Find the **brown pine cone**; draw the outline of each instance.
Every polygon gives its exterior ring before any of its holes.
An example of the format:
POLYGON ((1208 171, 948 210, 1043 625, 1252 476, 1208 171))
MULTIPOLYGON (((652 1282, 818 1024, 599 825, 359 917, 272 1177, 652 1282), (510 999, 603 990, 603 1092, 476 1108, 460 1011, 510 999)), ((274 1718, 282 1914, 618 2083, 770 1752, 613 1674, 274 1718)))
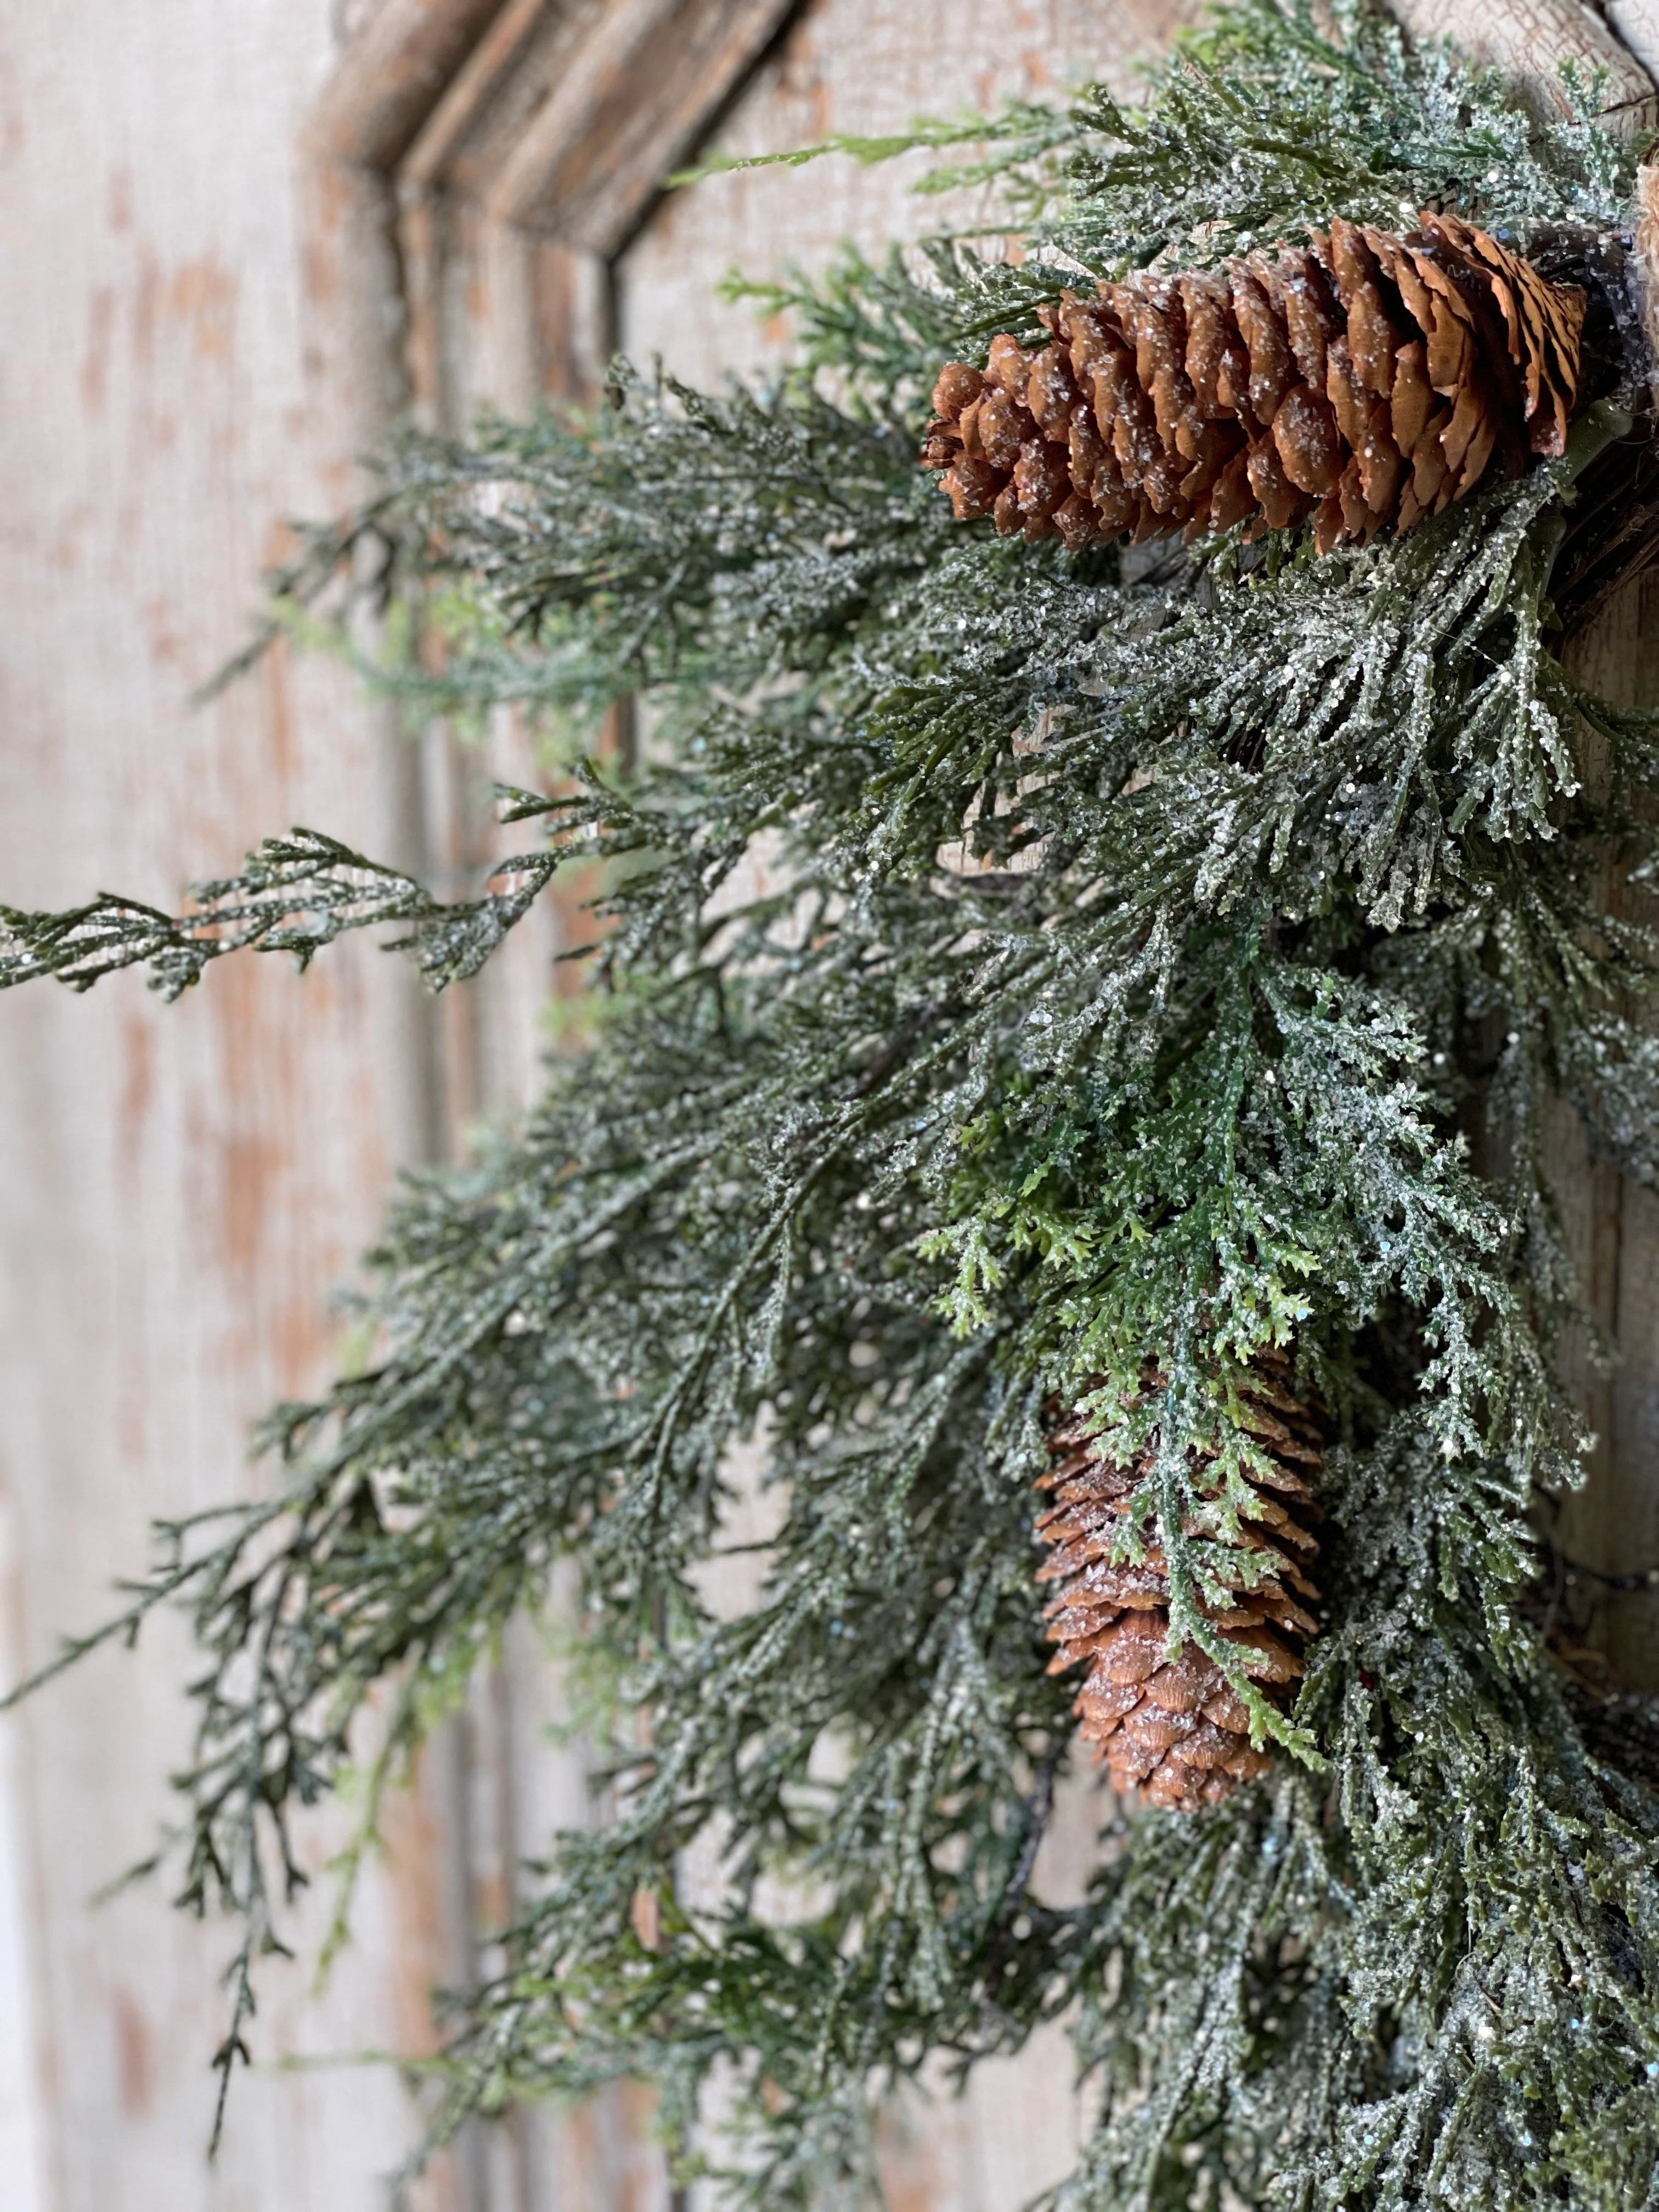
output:
POLYGON ((1181 532, 1189 539, 1247 520, 1249 536, 1312 520, 1320 550, 1369 539, 1387 522, 1401 532, 1472 490, 1492 465, 1515 474, 1531 455, 1559 456, 1580 392, 1584 292, 1553 283, 1490 235, 1452 216, 1425 214, 1405 238, 1338 220, 1310 246, 1231 262, 1217 271, 1139 276, 1042 312, 1054 342, 1031 354, 1006 333, 994 338, 986 370, 952 362, 940 374, 922 460, 943 475, 958 520, 992 514, 1000 532, 1036 540, 1058 532, 1071 550, 1132 532, 1135 542, 1181 532))
MULTIPOLYGON (((1217 1665, 1190 1644, 1169 1656, 1170 1592, 1164 1553, 1149 1528, 1144 1558, 1134 1563, 1111 1560, 1124 1512, 1158 1450, 1156 1433, 1128 1466, 1102 1455, 1082 1415, 1070 1414, 1049 1433, 1050 1468, 1037 1484, 1056 1496, 1036 1525, 1053 1551, 1038 1577, 1060 1585, 1047 1610, 1048 1639, 1060 1646, 1048 1671, 1057 1674, 1086 1661, 1088 1670, 1075 1705, 1084 1740, 1099 1746, 1115 1789, 1170 1809, 1193 1810, 1223 1801, 1240 1783, 1267 1770, 1271 1759, 1250 1747, 1248 1710, 1217 1665)), ((1241 1565, 1229 1607, 1205 1607, 1219 1633, 1238 1650, 1245 1672, 1281 1705, 1303 1672, 1302 1647, 1318 1626, 1308 1607, 1319 1595, 1307 1571, 1316 1562, 1318 1510, 1302 1471, 1317 1472, 1322 1455, 1319 1423, 1291 1390, 1289 1359, 1272 1350, 1257 1355, 1241 1387, 1247 1431, 1261 1448, 1272 1470, 1254 1477, 1258 1503, 1244 1515, 1252 1570, 1241 1565)))

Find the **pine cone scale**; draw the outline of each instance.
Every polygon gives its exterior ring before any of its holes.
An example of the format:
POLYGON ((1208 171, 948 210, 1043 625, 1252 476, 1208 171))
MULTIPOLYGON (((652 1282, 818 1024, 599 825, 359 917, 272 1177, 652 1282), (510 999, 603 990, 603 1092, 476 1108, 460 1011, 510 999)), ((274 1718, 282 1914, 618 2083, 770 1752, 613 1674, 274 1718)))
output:
POLYGON ((1324 392, 1328 343, 1341 325, 1317 277, 1318 264, 1306 253, 1289 252, 1281 257, 1280 273, 1285 331, 1303 384, 1312 394, 1324 392))
POLYGON ((1434 388, 1428 376, 1425 343, 1419 338, 1403 346, 1396 355, 1395 377, 1390 393, 1390 435, 1397 449, 1403 453, 1413 452, 1432 412, 1435 400, 1434 388))
MULTIPOLYGON (((1249 1746, 1250 1717, 1243 1701, 1212 1657, 1188 1644, 1172 1648, 1168 1559, 1152 1528, 1138 1528, 1139 1557, 1121 1557, 1130 1509, 1158 1449, 1156 1435, 1127 1463, 1105 1455, 1080 1414, 1060 1418, 1049 1431, 1049 1465, 1038 1484, 1054 1498, 1036 1519, 1048 1553, 1037 1580, 1058 1585, 1045 1610, 1046 1635, 1057 1648, 1047 1671, 1086 1670, 1074 1705, 1081 1736, 1106 1760, 1115 1787, 1170 1809, 1192 1809, 1218 1802, 1271 1763, 1249 1746)), ((1290 1387, 1288 1361, 1263 1353, 1240 1382, 1237 1420, 1255 1445, 1233 1555, 1206 1536, 1208 1579, 1226 1598, 1203 1605, 1210 1626, 1232 1649, 1243 1674, 1275 1698, 1286 1696, 1303 1672, 1302 1646, 1316 1632, 1317 1589, 1304 1569, 1312 1564, 1319 1513, 1304 1471, 1316 1472, 1322 1460, 1320 1423, 1290 1387)), ((1201 1488, 1204 1461, 1194 1457, 1193 1469, 1201 1488)))
POLYGON ((1476 488, 1495 463, 1516 471, 1530 454, 1559 454, 1579 392, 1584 294, 1552 283, 1499 241, 1454 217, 1425 214, 1407 238, 1339 221, 1309 246, 1230 263, 1224 269, 1103 283, 1092 302, 1067 295, 1045 315, 1050 343, 1030 354, 1007 332, 994 338, 985 372, 951 363, 940 374, 922 460, 941 476, 959 520, 992 514, 1000 530, 1036 540, 1058 533, 1072 550, 1128 534, 1136 543, 1179 532, 1189 538, 1246 521, 1250 536, 1313 520, 1320 549, 1369 539, 1387 525, 1401 532, 1476 488))
POLYGON ((1300 491, 1323 499, 1336 490, 1340 480, 1342 461, 1340 436, 1330 403, 1300 384, 1285 395, 1276 413, 1273 426, 1274 439, 1286 477, 1300 491))

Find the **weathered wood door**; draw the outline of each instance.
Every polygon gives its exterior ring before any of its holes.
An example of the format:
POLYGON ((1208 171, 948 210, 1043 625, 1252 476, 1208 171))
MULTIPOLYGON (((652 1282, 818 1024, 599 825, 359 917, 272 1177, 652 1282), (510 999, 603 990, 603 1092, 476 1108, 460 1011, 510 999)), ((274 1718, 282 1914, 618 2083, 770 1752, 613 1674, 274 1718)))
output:
MULTIPOLYGON (((269 830, 306 821, 441 877, 488 855, 487 778, 532 774, 505 724, 477 750, 398 726, 334 668, 273 655, 253 680, 194 714, 187 696, 240 638, 258 569, 283 550, 283 517, 337 509, 357 487, 356 459, 404 410, 459 427, 484 399, 514 409, 588 388, 613 341, 700 381, 771 361, 787 337, 708 295, 731 264, 763 276, 935 222, 938 205, 908 199, 909 165, 742 173, 665 198, 661 180, 702 143, 757 152, 1106 76, 1123 90, 1184 0, 88 0, 14 15, 0 34, 0 304, 5 308, 0 897, 62 906, 97 882, 167 901, 269 830)), ((14 1673, 105 1609, 110 1583, 143 1556, 145 1525, 258 1485, 243 1440, 263 1405, 319 1384, 337 1348, 328 1300, 370 1237, 396 1167, 454 1152, 471 1117, 514 1112, 532 1085, 557 911, 484 981, 432 1012, 396 965, 348 943, 300 984, 272 963, 228 968, 171 1011, 124 978, 85 1003, 32 992, 0 1003, 0 1644, 14 1673)), ((416 2130, 396 2075, 353 2055, 429 2048, 428 1988, 476 1970, 475 1931, 508 1907, 518 1857, 588 1808, 579 1761, 541 1740, 556 1683, 527 1637, 434 1747, 360 1902, 356 1947, 319 1993, 299 1968, 272 1971, 257 2031, 264 2065, 240 2086, 220 2166, 204 2166, 224 1934, 175 1921, 152 1886, 94 1908, 92 1893, 149 1846, 185 1729, 185 1639, 168 1626, 135 1656, 106 1653, 0 1729, 0 2207, 6 2212, 369 2212, 416 2130)), ((982 2073, 966 2103, 909 2108, 888 2144, 894 2203, 915 2212, 1007 2212, 1068 2165, 1080 2118, 1060 2038, 982 2073)), ((419 2212, 658 2212, 668 2201, 645 2092, 621 2091, 576 2115, 535 2115, 469 2140, 416 2186, 419 2212)), ((1632 1343, 1657 1311, 1646 1201, 1605 1190, 1584 1216, 1632 1343)), ((1626 1496, 1650 1498, 1647 1368, 1635 1364, 1607 1449, 1626 1496)), ((1080 1798, 1046 1846, 1038 1879, 1058 1894, 1082 1878, 1094 1815, 1080 1798)), ((1620 683, 1641 684, 1644 603, 1610 616, 1603 648, 1620 683)))
MULTIPOLYGON (((283 518, 337 509, 359 484, 356 459, 404 410, 458 425, 485 398, 514 408, 587 387, 616 337, 702 378, 760 359, 776 339, 706 296, 731 259, 762 270, 921 224, 897 171, 750 178, 663 201, 661 179, 708 136, 757 149, 1122 71, 1177 11, 1157 0, 1108 10, 1075 0, 890 9, 877 0, 87 0, 8 25, 0 139, 7 398, 0 880, 8 900, 58 905, 104 882, 166 902, 266 832, 302 820, 441 874, 489 850, 478 790, 514 742, 501 730, 483 757, 394 726, 335 669, 274 655, 252 681, 198 713, 188 696, 242 636, 259 570, 284 550, 283 518)), ((316 1386, 337 1348, 329 1300, 370 1237, 397 1165, 453 1152, 469 1116, 513 1109, 532 1085, 556 915, 483 987, 431 1013, 392 962, 345 946, 301 984, 274 965, 226 970, 171 1011, 127 977, 85 1002, 31 992, 0 1005, 0 1537, 5 1665, 37 1664, 144 1553, 146 1524, 256 1486, 244 1437, 264 1403, 316 1386)), ((224 1931, 176 1921, 153 1886, 94 1907, 93 1893, 149 1844, 185 1728, 186 1638, 168 1623, 136 1656, 105 1654, 5 1725, 0 1747, 0 2201, 9 2212, 368 2209, 414 2135, 412 2108, 390 2069, 310 2063, 430 2047, 427 1990, 474 1969, 471 1929, 508 1903, 515 1855, 586 1809, 580 1770, 537 1741, 545 1670, 521 1650, 435 1748, 360 1905, 357 1946, 319 1994, 299 1968, 271 1972, 257 2034, 265 2064, 240 2087, 218 2169, 204 2165, 224 1931)), ((659 2205, 665 2197, 645 2095, 624 2091, 574 2118, 532 2119, 465 2144, 416 2188, 431 2212, 659 2205)), ((901 2203, 1009 2207, 1065 2163, 1073 2131, 1065 2055, 1051 2050, 894 2146, 901 2203)))

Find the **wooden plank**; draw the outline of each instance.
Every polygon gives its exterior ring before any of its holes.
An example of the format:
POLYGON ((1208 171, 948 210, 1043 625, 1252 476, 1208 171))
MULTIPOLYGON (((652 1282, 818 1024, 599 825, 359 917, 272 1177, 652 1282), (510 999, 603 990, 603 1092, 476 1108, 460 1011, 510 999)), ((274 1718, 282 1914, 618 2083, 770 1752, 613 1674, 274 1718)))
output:
MULTIPOLYGON (((8 26, 0 116, 9 194, 5 392, 13 432, 0 461, 11 525, 0 548, 8 624, 0 669, 0 881, 9 898, 49 906, 112 882, 161 902, 296 817, 386 852, 409 834, 407 757, 342 672, 278 656, 208 711, 192 714, 188 694, 244 636, 260 568, 283 551, 283 514, 327 514, 354 491, 365 399, 353 366, 317 337, 335 303, 306 293, 295 149, 316 89, 335 59, 329 0, 266 0, 227 13, 207 0, 130 0, 121 8, 36 12, 8 26)), ((38 989, 0 1000, 1 1487, 15 1564, 0 1589, 7 1667, 34 1662, 109 1607, 113 1580, 143 1563, 148 1521, 265 1486, 245 1465, 247 1423, 272 1398, 321 1383, 337 1351, 327 1300, 375 1229, 395 1164, 430 1150, 422 1028, 406 974, 366 947, 346 948, 302 985, 275 962, 227 969, 172 1011, 125 978, 84 1000, 38 989)), ((321 2211, 370 2203, 416 2135, 416 2115, 394 2075, 345 2065, 246 2079, 217 2172, 204 2162, 227 1931, 177 1920, 154 1885, 94 1911, 92 1893, 150 1844, 189 1723, 181 1690, 193 1662, 173 1621, 130 1656, 113 1652, 54 1688, 11 1726, 6 1814, 30 1943, 28 1990, 0 2000, 24 2033, 50 2212, 321 2211)), ((428 1989, 454 1972, 441 1795, 423 1788, 397 1811, 397 1869, 370 1872, 359 1950, 320 1997, 300 1966, 271 1973, 255 2040, 263 2059, 430 2047, 428 1989)), ((427 2212, 457 2212, 460 2176, 444 2160, 416 2194, 427 2212)), ((388 298, 353 273, 341 303, 385 319, 388 298)), ((338 1821, 313 1825, 306 1845, 319 1874, 338 1821)), ((315 1944, 322 1887, 295 1933, 315 1944)))
POLYGON ((490 189, 490 205, 502 219, 540 227, 607 258, 620 251, 662 184, 772 37, 788 10, 789 0, 613 0, 592 21, 578 49, 570 53, 537 111, 517 133, 490 189))
POLYGON ((503 6, 503 0, 385 0, 351 40, 330 76, 325 93, 309 113, 307 135, 312 151, 376 171, 389 172, 400 161, 503 6))
MULTIPOLYGON (((493 185, 540 105, 579 67, 585 43, 605 28, 605 10, 548 8, 518 0, 495 18, 388 180, 398 207, 398 265, 408 320, 403 368, 418 416, 434 428, 464 430, 482 403, 525 415, 546 394, 591 398, 610 342, 606 272, 595 253, 504 213, 493 185)), ((547 1722, 562 1717, 557 1681, 527 1634, 508 1638, 502 1664, 475 1683, 464 1720, 447 1745, 450 1791, 460 1807, 455 1874, 477 1929, 500 1925, 518 1903, 520 1860, 543 1855, 555 1827, 586 1826, 597 1811, 579 1754, 547 1753, 547 1722)), ((525 2112, 473 2138, 468 2180, 473 2201, 507 2212, 567 2204, 657 2204, 666 2201, 665 2166, 651 2134, 652 2093, 624 2083, 571 2112, 525 2112)), ((477 1117, 498 1122, 520 1113, 537 1081, 549 987, 554 952, 592 933, 574 896, 556 891, 474 985, 443 1006, 444 1121, 455 1139, 477 1117)), ((495 828, 487 782, 538 783, 548 771, 517 716, 500 714, 482 740, 462 744, 440 728, 423 734, 423 817, 428 872, 457 888, 523 838, 495 828)), ((644 106, 673 97, 678 76, 672 55, 663 82, 637 88, 644 106)), ((465 1979, 489 1967, 488 1947, 474 1948, 465 1979)))
POLYGON ((1659 70, 1659 0, 1606 0, 1605 12, 1608 24, 1628 51, 1650 76, 1659 70))
MULTIPOLYGON (((1632 128, 1651 125, 1655 110, 1655 85, 1636 55, 1584 0, 1387 0, 1391 12, 1419 42, 1450 41, 1470 59, 1520 76, 1540 102, 1564 114, 1571 112, 1559 76, 1561 63, 1571 58, 1607 71, 1605 106, 1620 113, 1632 128)), ((1628 19, 1639 33, 1651 8, 1651 0, 1629 0, 1628 19)))
MULTIPOLYGON (((1659 1568, 1659 1200, 1591 1155, 1565 1110, 1560 1118, 1562 1185, 1591 1309, 1618 1340, 1619 1364, 1609 1376, 1583 1376, 1590 1422, 1599 1436, 1584 1488, 1568 1501, 1560 1516, 1559 1540, 1569 1555, 1597 1573, 1621 1577, 1659 1568)), ((1574 648, 1571 665, 1583 681, 1621 705, 1659 704, 1659 579, 1644 575, 1625 587, 1574 648)), ((1589 1624, 1588 1642, 1604 1651, 1617 1677, 1630 1686, 1659 1691, 1659 1590, 1605 1589, 1586 1582, 1571 1594, 1575 1613, 1589 1624)), ((1659 902, 1610 880, 1606 894, 1615 908, 1651 925, 1659 916, 1659 902)))

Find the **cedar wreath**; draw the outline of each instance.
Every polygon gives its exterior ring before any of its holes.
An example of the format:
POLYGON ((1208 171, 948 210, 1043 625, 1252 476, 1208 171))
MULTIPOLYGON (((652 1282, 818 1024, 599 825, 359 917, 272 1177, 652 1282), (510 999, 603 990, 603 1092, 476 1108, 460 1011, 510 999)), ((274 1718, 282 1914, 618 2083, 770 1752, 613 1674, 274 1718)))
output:
POLYGON ((1626 234, 1638 155, 1593 121, 1593 83, 1559 118, 1341 0, 1334 46, 1305 0, 1237 0, 1124 118, 1103 94, 997 125, 1030 218, 1017 264, 952 240, 788 294, 820 382, 706 394, 617 368, 602 411, 401 441, 368 507, 307 537, 264 635, 323 631, 357 657, 378 608, 398 697, 483 727, 499 709, 556 742, 628 699, 652 732, 631 763, 557 750, 551 792, 507 793, 508 818, 550 828, 477 896, 449 899, 315 831, 276 837, 177 915, 112 893, 57 912, 0 907, 0 985, 142 969, 173 996, 240 947, 311 958, 341 934, 391 923, 434 986, 471 975, 568 867, 610 888, 582 1049, 562 1056, 526 1129, 404 1190, 337 1384, 270 1422, 280 1479, 163 1529, 155 1567, 58 1665, 183 1602, 198 1638, 195 1739, 179 1765, 181 1900, 236 1922, 220 2081, 250 2054, 255 1981, 287 1936, 309 1807, 345 1790, 349 1869, 373 1856, 382 1791, 517 1615, 579 1593, 573 1709, 606 1783, 603 1813, 553 1836, 434 2060, 435 2141, 526 2094, 574 2098, 618 2075, 651 2082, 686 2180, 757 2212, 878 2201, 876 2099, 932 2071, 1005 2057, 1065 2016, 1098 2116, 1054 2201, 1066 2212, 1453 2204, 1478 2212, 1628 2212, 1659 2172, 1659 1773, 1625 1708, 1589 1722, 1525 1613, 1540 1496, 1571 1485, 1585 1440, 1563 1346, 1581 1343, 1559 1177, 1584 1152, 1659 1189, 1659 1056, 1644 1007, 1659 949, 1608 882, 1658 862, 1659 722, 1590 696, 1560 664, 1559 635, 1659 543, 1648 355, 1626 234), (1098 561, 956 525, 915 461, 938 368, 1001 331, 1046 343, 1036 309, 1131 266, 1179 270, 1423 207, 1451 208, 1589 295, 1568 453, 1477 489, 1421 529, 1317 559, 1098 561), (1078 1731, 1035 1620, 1030 1482, 1048 1456, 1042 1410, 1146 1394, 1149 1350, 1168 1380, 1094 1446, 1128 1461, 1162 1432, 1124 1535, 1164 1550, 1171 1625, 1215 1658, 1285 1759, 1200 1817, 1115 1814, 1084 1894, 1054 1900, 1036 1870, 1078 1731), (1224 1601, 1251 1503, 1236 1382, 1265 1342, 1285 1343, 1328 1412, 1319 1613, 1293 1715, 1274 1712, 1201 1608, 1224 1601), (731 1552, 732 1445, 759 1436, 777 1480, 764 1587, 736 1618, 710 1609, 702 1565, 731 1552), (722 1854, 714 1893, 676 1886, 708 1841, 722 1854))

